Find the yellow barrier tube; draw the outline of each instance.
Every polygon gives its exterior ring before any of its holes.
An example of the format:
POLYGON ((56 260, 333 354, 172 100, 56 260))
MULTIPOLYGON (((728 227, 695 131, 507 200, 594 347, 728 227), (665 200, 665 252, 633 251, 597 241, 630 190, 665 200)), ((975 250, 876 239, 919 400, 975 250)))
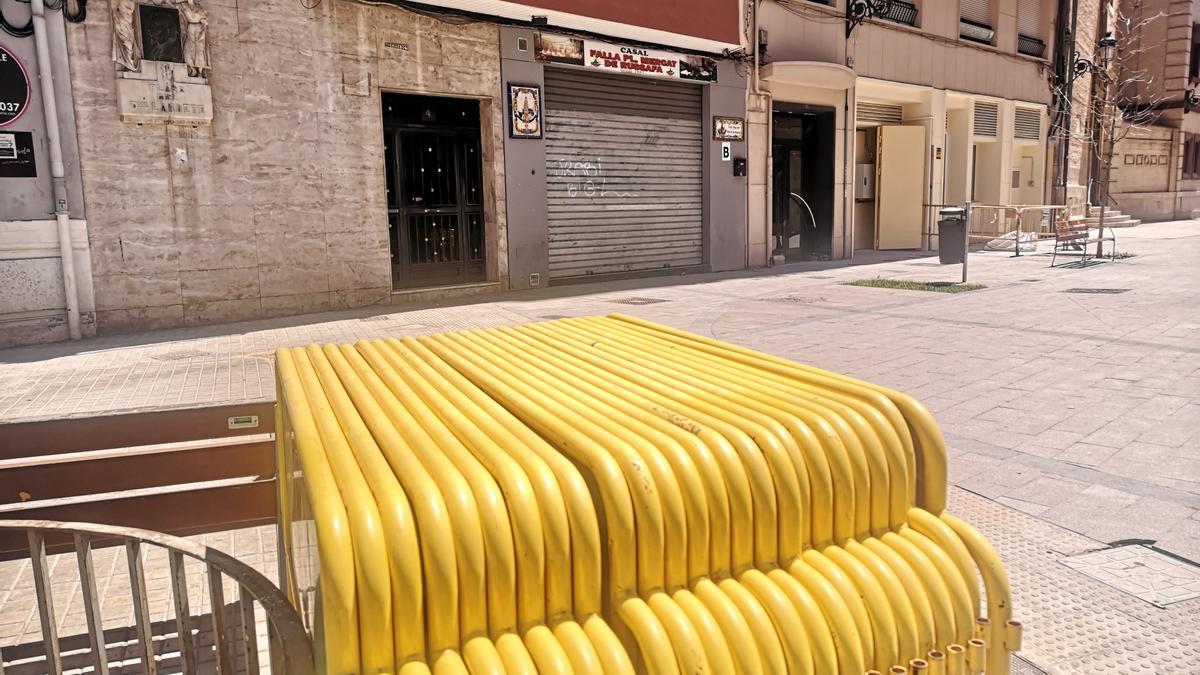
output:
POLYGON ((397 670, 405 663, 426 658, 424 603, 424 594, 431 590, 423 581, 417 525, 409 499, 385 457, 392 452, 404 452, 403 443, 395 433, 382 443, 393 446, 386 449, 376 442, 369 428, 381 429, 384 416, 332 345, 327 345, 322 352, 311 346, 308 353, 320 384, 352 449, 374 498, 382 518, 391 576, 395 661, 397 670))
POLYGON ((786 659, 789 673, 815 673, 814 659, 811 642, 807 639, 808 633, 797 609, 783 591, 758 570, 747 570, 739 579, 758 600, 766 610, 780 638, 780 643, 786 659))
POLYGON ((966 670, 966 649, 963 645, 955 643, 947 646, 946 651, 946 669, 947 675, 964 675, 966 670))
POLYGON ((454 602, 431 603, 427 608, 430 651, 459 648, 463 637, 487 634, 486 609, 482 604, 486 574, 482 528, 472 494, 461 477, 440 454, 436 442, 419 423, 405 404, 410 395, 380 351, 380 344, 359 343, 356 350, 343 353, 394 428, 406 430, 408 452, 393 452, 387 456, 396 475, 402 478, 419 508, 418 514, 431 528, 421 539, 425 555, 425 574, 431 586, 454 602), (444 481, 454 481, 444 486, 434 479, 434 473, 441 473, 444 481), (434 535, 439 531, 453 536, 448 540, 434 535))
POLYGON ((781 504, 794 498, 796 511, 780 510, 779 551, 782 560, 790 559, 812 543, 813 482, 810 478, 809 468, 795 439, 774 419, 720 393, 715 394, 703 383, 685 381, 660 368, 656 368, 637 356, 632 357, 609 341, 597 340, 589 333, 575 324, 564 321, 554 325, 554 330, 587 346, 611 367, 619 368, 628 376, 633 373, 655 384, 663 395, 704 406, 725 416, 728 421, 740 423, 765 453, 774 456, 781 476, 785 476, 790 487, 792 480, 788 473, 795 476, 796 493, 781 495, 781 504))
MULTIPOLYGON (((980 600, 979 591, 975 578, 975 564, 970 552, 955 532, 937 516, 919 508, 909 510, 908 521, 912 528, 932 541, 948 555, 964 580, 966 580, 971 601, 971 613, 967 620, 968 625, 973 625, 974 619, 980 612, 980 600)), ((969 636, 970 626, 967 627, 968 635, 962 638, 964 642, 969 636)), ((956 622, 961 622, 962 618, 956 617, 956 622)))
MULTIPOLYGON (((838 647, 835 643, 833 626, 826 618, 825 614, 810 593, 798 580, 779 569, 773 569, 766 572, 766 578, 781 591, 800 616, 811 649, 814 669, 817 674, 831 674, 841 672, 839 668, 838 647)), ((849 669, 852 658, 848 658, 845 667, 849 669)), ((748 570, 746 574, 757 573, 757 570, 748 570)), ((849 672, 862 672, 860 667, 855 671, 845 670, 849 672)))
MULTIPOLYGON (((874 406, 842 391, 847 387, 839 382, 824 382, 801 379, 762 369, 761 365, 721 349, 709 349, 683 339, 607 318, 616 330, 629 331, 661 344, 663 349, 671 349, 674 354, 703 354, 729 362, 743 361, 742 366, 752 368, 760 376, 777 382, 795 390, 809 392, 851 408, 868 421, 874 433, 862 435, 862 441, 871 452, 866 459, 875 461, 871 465, 872 472, 870 482, 872 511, 870 519, 872 532, 880 533, 901 523, 913 488, 907 477, 911 475, 907 465, 913 460, 904 453, 912 447, 903 443, 907 430, 902 435, 892 424, 892 420, 874 406), (872 436, 882 439, 877 445, 872 436)), ((872 392, 861 390, 876 403, 890 409, 890 404, 872 392)))
MULTIPOLYGON (((823 546, 833 542, 833 524, 839 517, 834 507, 834 484, 830 463, 821 441, 810 425, 829 432, 826 441, 836 441, 831 429, 822 429, 820 421, 799 411, 784 411, 776 402, 766 403, 723 382, 719 384, 695 376, 679 364, 665 362, 648 350, 629 345, 628 341, 587 319, 563 320, 564 324, 596 338, 595 347, 637 365, 669 382, 677 382, 696 392, 737 406, 736 411, 772 429, 788 449, 794 463, 803 466, 797 473, 803 472, 807 478, 810 492, 807 499, 809 515, 805 540, 812 546, 823 546)), ((852 489, 845 480, 848 476, 840 476, 843 487, 852 489)), ((847 534, 853 527, 847 520, 844 524, 847 534)))
POLYGON ((672 591, 686 586, 690 575, 688 568, 689 559, 706 568, 708 551, 707 537, 709 529, 707 503, 698 470, 677 444, 582 391, 566 387, 553 375, 527 368, 502 352, 496 353, 490 345, 471 333, 453 334, 445 334, 446 339, 465 348, 474 347, 475 352, 494 367, 510 370, 552 395, 570 412, 597 425, 624 442, 640 455, 651 471, 663 506, 665 543, 669 551, 685 551, 685 556, 669 555, 664 562, 666 588, 672 591))
POLYGON ((975 528, 947 513, 943 513, 941 517, 961 539, 974 558, 983 581, 987 598, 987 619, 990 625, 987 637, 987 657, 986 668, 989 675, 1008 675, 1010 668, 1010 657, 1005 645, 1007 623, 1012 620, 1011 609, 1011 592, 1007 574, 994 548, 975 528))
POLYGON ((746 621, 750 628, 765 673, 786 673, 787 662, 780 636, 776 631, 766 610, 755 596, 742 584, 732 579, 725 578, 716 582, 715 586, 736 606, 739 613, 746 621))
POLYGON ((392 617, 390 567, 383 523, 374 499, 350 448, 322 392, 306 352, 296 348, 291 352, 298 375, 313 414, 313 419, 342 498, 346 503, 353 543, 359 627, 359 635, 370 634, 372 639, 360 639, 360 668, 362 673, 387 673, 395 668, 392 617))
POLYGON ((954 615, 949 610, 949 605, 937 597, 937 586, 930 587, 930 581, 923 581, 900 554, 876 538, 872 537, 860 543, 854 541, 846 545, 846 549, 855 555, 859 555, 859 548, 869 549, 876 557, 888 566, 900 581, 912 606, 914 620, 919 622, 920 628, 918 632, 923 638, 920 648, 928 651, 954 635, 954 615))
MULTIPOLYGON (((389 342, 388 346, 405 366, 394 370, 410 393, 412 403, 407 406, 413 416, 436 441, 441 453, 439 459, 445 470, 432 473, 438 484, 458 485, 458 478, 449 483, 446 475, 460 475, 473 495, 483 534, 484 554, 487 575, 485 589, 487 608, 488 632, 494 639, 505 632, 518 632, 518 592, 515 538, 508 506, 496 478, 485 469, 441 419, 451 411, 442 401, 429 401, 423 397, 410 364, 417 357, 401 344, 389 342)), ((527 536, 526 541, 541 551, 540 522, 531 516, 525 523, 529 530, 539 529, 537 537, 527 536)), ((538 612, 544 607, 543 591, 538 587, 536 601, 526 602, 526 611, 538 612)))
MULTIPOLYGON (((279 349, 276 353, 276 370, 280 392, 279 403, 287 406, 286 417, 290 422, 300 469, 304 476, 304 486, 294 489, 308 492, 317 536, 320 571, 322 624, 323 634, 313 636, 320 660, 318 665, 331 674, 356 672, 361 669, 355 574, 355 564, 350 521, 332 471, 324 454, 306 397, 289 350, 279 349)), ((290 481, 293 474, 280 474, 280 481, 290 481)), ((295 553, 289 550, 280 552, 284 558, 295 553)))
MULTIPOLYGON (((777 500, 774 470, 752 438, 733 425, 690 406, 672 404, 673 410, 717 431, 732 444, 748 474, 754 492, 755 563, 761 566, 775 564, 778 559, 778 529, 783 507, 777 500)), ((633 388, 650 396, 658 396, 654 387, 644 380, 632 382, 621 379, 621 374, 591 355, 583 353, 572 343, 565 343, 548 334, 524 330, 521 335, 559 353, 571 356, 595 370, 597 375, 619 387, 633 388)))
MULTIPOLYGON (((912 476, 915 465, 915 451, 908 423, 884 389, 858 380, 783 359, 664 326, 626 315, 612 313, 611 319, 629 324, 677 343, 744 362, 766 371, 808 381, 819 381, 836 390, 870 404, 887 418, 889 427, 898 434, 901 445, 899 450, 907 467, 903 471, 912 476)), ((944 447, 922 448, 923 452, 930 455, 923 463, 923 468, 927 473, 923 482, 938 485, 936 481, 940 454, 941 487, 945 486, 945 458, 944 447)), ((912 503, 915 490, 911 485, 904 503, 912 503)), ((944 509, 944 492, 941 496, 939 512, 944 509)), ((927 423, 937 429, 926 411, 927 423)))
POLYGON ((823 575, 846 596, 846 593, 854 593, 863 600, 868 614, 870 629, 875 641, 875 661, 877 665, 899 662, 900 656, 900 646, 899 632, 889 599, 878 582, 857 559, 850 555, 829 557, 830 552, 839 552, 833 546, 823 551, 804 551, 803 560, 823 575), (839 586, 846 583, 851 584, 843 589, 839 586))
POLYGON ((802 560, 796 560, 786 571, 800 582, 816 600, 835 632, 835 643, 839 656, 839 664, 846 663, 868 667, 874 660, 874 642, 865 608, 860 597, 856 595, 851 599, 846 598, 841 589, 802 560))
POLYGON ((540 362, 571 377, 573 382, 610 383, 609 392, 635 409, 643 410, 694 437, 703 448, 710 450, 718 466, 717 471, 725 485, 728 502, 723 507, 716 496, 709 512, 714 516, 712 532, 713 544, 709 551, 712 571, 723 571, 752 565, 754 557, 754 535, 757 519, 765 519, 768 524, 774 521, 774 509, 766 510, 763 504, 753 502, 751 482, 763 489, 771 484, 766 464, 742 462, 732 444, 722 435, 698 421, 666 408, 646 397, 647 391, 635 385, 618 386, 619 380, 605 372, 575 361, 564 359, 563 355, 531 337, 506 328, 494 331, 513 349, 510 353, 523 353, 536 357, 540 362), (727 533, 720 532, 717 521, 726 511, 729 521, 738 523, 727 533))
POLYGON ((967 580, 962 577, 958 567, 954 565, 949 555, 929 538, 909 526, 900 531, 900 535, 921 550, 936 568, 939 578, 945 582, 948 592, 948 597, 952 610, 952 630, 948 638, 942 643, 964 642, 970 637, 972 622, 976 612, 972 606, 967 580))
MULTIPOLYGON (((581 644, 576 650, 569 647, 582 637, 589 641, 605 673, 627 675, 634 671, 627 652, 613 631, 598 614, 602 605, 600 575, 600 531, 588 489, 576 466, 495 401, 423 346, 415 344, 414 349, 426 366, 452 388, 445 393, 466 410, 476 410, 499 426, 487 428, 496 438, 509 437, 532 453, 526 460, 536 457, 549 467, 559 488, 569 525, 570 565, 562 568, 563 576, 572 584, 571 597, 561 597, 548 582, 547 602, 554 633, 567 648, 577 672, 589 672, 586 663, 577 659, 588 647, 581 644), (568 619, 571 602, 580 616, 579 625, 568 619)), ((555 526, 544 529, 548 533, 559 529, 555 526)), ((557 550, 547 539, 548 550, 557 550)))
MULTIPOLYGON (((484 392, 419 343, 413 350, 424 360, 425 364, 440 376, 458 392, 456 400, 473 405, 497 422, 501 428, 549 466, 560 488, 569 525, 571 564, 572 602, 577 613, 582 617, 597 614, 602 607, 600 578, 601 558, 599 524, 587 485, 577 467, 566 457, 484 392)), ((550 611, 551 618, 558 618, 558 613, 568 611, 561 607, 556 611, 550 611)), ((549 593, 548 601, 555 596, 549 593)))
POLYGON ((920 588, 913 588, 918 582, 903 561, 895 561, 896 554, 874 538, 861 542, 853 541, 848 543, 844 549, 828 549, 822 552, 836 561, 835 552, 845 553, 854 557, 874 575, 884 592, 896 623, 899 661, 904 662, 918 655, 924 655, 933 645, 934 640, 932 619, 928 613, 928 601, 920 588))
POLYGON ((938 650, 932 650, 927 654, 928 670, 929 675, 947 675, 947 661, 945 652, 938 650))
POLYGON ((805 528, 803 519, 808 510, 800 506, 806 503, 807 486, 802 486, 797 466, 777 435, 757 423, 745 420, 724 407, 698 397, 681 394, 675 386, 666 384, 629 363, 616 363, 593 350, 583 351, 581 344, 586 346, 587 340, 578 335, 547 324, 530 324, 518 328, 546 337, 556 347, 574 356, 640 385, 683 406, 684 412, 690 416, 697 410, 741 429, 755 444, 754 452, 760 453, 767 459, 776 488, 775 495, 779 502, 777 530, 778 556, 785 560, 799 553, 805 528))
POLYGON ((723 549, 723 558, 729 558, 730 512, 724 481, 711 451, 694 435, 669 422, 561 369, 556 369, 532 354, 519 351, 498 331, 470 331, 463 334, 488 342, 509 363, 554 379, 567 389, 580 392, 603 405, 615 415, 620 415, 639 425, 630 430, 644 429, 648 440, 658 439, 657 447, 664 453, 677 477, 682 477, 681 486, 686 488, 689 536, 688 583, 710 572, 710 549, 723 549), (695 482, 687 475, 695 470, 695 482))
POLYGON ((633 598, 624 599, 635 587, 648 594, 663 587, 663 520, 655 486, 647 467, 634 450, 592 423, 575 418, 570 426, 564 422, 564 408, 541 392, 515 380, 502 371, 488 372, 484 361, 472 354, 459 352, 444 341, 427 338, 420 343, 497 399, 509 403, 508 407, 536 429, 540 427, 547 438, 557 440, 561 449, 588 465, 600 486, 609 519, 610 544, 614 551, 636 550, 638 557, 636 566, 624 565, 620 555, 611 556, 611 580, 622 611, 618 612, 642 648, 667 649, 673 644, 676 651, 704 661, 703 649, 681 610, 673 603, 657 603, 649 616, 643 611, 623 611, 633 598), (621 465, 627 470, 630 480, 639 480, 639 498, 632 501, 621 465), (666 631, 672 642, 664 645, 647 639, 655 631, 666 631), (622 525, 618 505, 623 503, 631 510, 627 525, 622 525), (604 440, 602 447, 592 437, 604 440), (632 512, 638 514, 635 528, 632 512), (658 623, 665 617, 668 623, 658 623))
MULTIPOLYGON (((525 471, 474 424, 463 411, 442 395, 435 385, 425 378, 424 363, 414 354, 405 360, 409 367, 400 374, 413 390, 437 415, 456 438, 452 440, 447 437, 440 439, 441 448, 456 464, 476 489, 477 502, 483 510, 483 521, 487 524, 489 512, 502 517, 506 506, 511 535, 506 551, 511 550, 515 556, 516 626, 502 625, 501 630, 516 629, 521 635, 535 625, 545 622, 545 551, 541 512, 532 484, 525 471), (480 498, 480 485, 489 485, 482 480, 484 475, 492 476, 503 497, 498 504, 487 505, 480 498)), ((488 567, 489 585, 495 580, 495 575, 505 572, 488 567)), ((498 523, 497 536, 504 537, 502 523, 498 523)), ((490 492, 486 495, 494 500, 497 496, 490 492)))

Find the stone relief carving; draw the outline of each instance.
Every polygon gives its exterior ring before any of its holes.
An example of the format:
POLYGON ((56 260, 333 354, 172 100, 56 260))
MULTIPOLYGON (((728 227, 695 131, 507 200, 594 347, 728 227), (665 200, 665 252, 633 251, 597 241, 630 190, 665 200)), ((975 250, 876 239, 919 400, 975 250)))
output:
POLYGON ((138 7, 143 4, 174 8, 178 11, 179 17, 183 59, 190 77, 207 77, 211 67, 207 38, 208 23, 208 13, 193 0, 110 0, 112 29, 112 59, 121 71, 140 72, 142 57, 141 37, 138 33, 138 7))
POLYGON ((183 53, 189 76, 196 77, 207 77, 210 68, 210 62, 207 39, 208 20, 207 12, 192 0, 176 0, 176 4, 179 11, 183 31, 183 53))
POLYGON ((121 70, 134 71, 140 71, 141 59, 140 41, 136 33, 136 17, 138 4, 137 0, 112 0, 111 5, 112 37, 112 59, 121 70))

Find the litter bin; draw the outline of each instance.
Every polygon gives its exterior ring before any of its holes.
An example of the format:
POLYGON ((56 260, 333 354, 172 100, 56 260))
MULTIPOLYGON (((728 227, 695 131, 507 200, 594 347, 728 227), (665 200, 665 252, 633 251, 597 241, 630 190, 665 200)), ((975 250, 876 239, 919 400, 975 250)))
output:
POLYGON ((939 210, 938 235, 939 260, 941 264, 955 264, 962 263, 966 246, 966 209, 959 207, 944 207, 939 210))

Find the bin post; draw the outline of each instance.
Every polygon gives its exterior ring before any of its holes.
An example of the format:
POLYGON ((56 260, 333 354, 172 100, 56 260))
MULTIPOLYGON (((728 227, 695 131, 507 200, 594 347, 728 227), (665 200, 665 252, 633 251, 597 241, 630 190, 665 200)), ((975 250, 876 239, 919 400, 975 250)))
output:
POLYGON ((962 217, 963 235, 962 276, 962 283, 967 284, 969 245, 969 227, 971 220, 971 202, 967 201, 964 208, 962 217))

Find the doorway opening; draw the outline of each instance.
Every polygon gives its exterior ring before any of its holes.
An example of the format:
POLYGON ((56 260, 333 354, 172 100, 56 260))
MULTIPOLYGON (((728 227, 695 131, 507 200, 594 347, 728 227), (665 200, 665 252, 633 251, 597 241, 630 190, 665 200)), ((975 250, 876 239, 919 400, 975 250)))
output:
POLYGON ((486 279, 485 219, 479 100, 382 93, 385 167, 393 288, 402 289, 479 282, 486 279))
POLYGON ((772 159, 772 213, 773 255, 783 255, 787 261, 826 260, 832 256, 834 207, 836 112, 832 107, 777 102, 773 108, 772 159))

